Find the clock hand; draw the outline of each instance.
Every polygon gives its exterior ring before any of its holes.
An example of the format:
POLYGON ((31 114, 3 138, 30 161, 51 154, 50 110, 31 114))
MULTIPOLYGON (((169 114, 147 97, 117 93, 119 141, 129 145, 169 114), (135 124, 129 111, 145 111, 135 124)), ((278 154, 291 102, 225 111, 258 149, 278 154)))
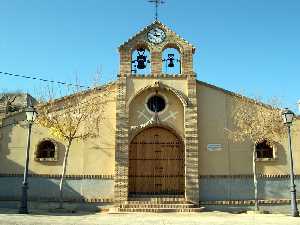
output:
POLYGON ((149 33, 148 35, 148 39, 151 40, 157 39, 156 38, 153 34, 149 33))

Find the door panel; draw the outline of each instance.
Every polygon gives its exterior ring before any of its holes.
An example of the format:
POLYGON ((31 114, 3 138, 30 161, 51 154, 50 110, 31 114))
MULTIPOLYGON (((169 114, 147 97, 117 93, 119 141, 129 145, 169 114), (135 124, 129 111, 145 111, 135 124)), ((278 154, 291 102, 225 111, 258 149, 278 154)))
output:
POLYGON ((184 194, 184 151, 183 144, 177 136, 167 129, 159 127, 153 127, 146 129, 137 135, 131 142, 129 150, 129 194, 176 194, 180 195, 184 194))

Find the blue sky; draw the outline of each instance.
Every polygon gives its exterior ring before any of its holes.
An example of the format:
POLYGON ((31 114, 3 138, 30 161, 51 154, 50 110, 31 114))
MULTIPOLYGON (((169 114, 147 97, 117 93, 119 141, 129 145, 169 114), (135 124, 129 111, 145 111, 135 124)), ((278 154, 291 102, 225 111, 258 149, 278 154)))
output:
MULTIPOLYGON (((274 97, 280 98, 284 106, 297 110, 296 102, 300 99, 300 0, 205 0, 187 0, 183 1, 173 0, 166 0, 167 3, 160 8, 160 20, 191 43, 197 48, 194 63, 198 79, 220 87, 252 97, 260 97, 265 100, 274 97)), ((153 21, 154 11, 152 6, 145 0, 113 0, 109 1, 95 0, 0 0, 0 71, 33 76, 74 83, 76 75, 82 85, 90 85, 98 69, 102 75, 102 83, 115 79, 119 69, 119 61, 117 47, 138 31, 153 21)), ((17 78, 12 78, 0 75, 0 91, 22 90, 34 94, 45 87, 45 83, 17 78)))

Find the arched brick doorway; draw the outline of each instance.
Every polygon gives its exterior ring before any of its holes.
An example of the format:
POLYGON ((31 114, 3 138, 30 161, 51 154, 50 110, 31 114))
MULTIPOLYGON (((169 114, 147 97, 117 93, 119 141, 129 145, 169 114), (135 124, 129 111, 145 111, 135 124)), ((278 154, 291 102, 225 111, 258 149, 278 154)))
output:
POLYGON ((130 143, 129 152, 129 196, 140 195, 184 195, 185 183, 184 170, 184 145, 180 138, 172 131, 166 128, 160 127, 149 127, 137 134, 130 143))

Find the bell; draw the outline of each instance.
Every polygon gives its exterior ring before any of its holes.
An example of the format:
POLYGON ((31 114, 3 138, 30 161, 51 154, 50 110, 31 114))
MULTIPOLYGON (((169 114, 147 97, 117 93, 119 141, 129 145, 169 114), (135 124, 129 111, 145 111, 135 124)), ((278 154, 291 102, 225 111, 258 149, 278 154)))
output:
POLYGON ((168 67, 174 67, 174 54, 168 54, 168 60, 169 62, 168 67))
POLYGON ((146 56, 142 55, 138 55, 136 60, 138 64, 137 63, 137 68, 140 69, 145 69, 146 67, 146 63, 145 65, 146 61, 146 56))
POLYGON ((174 67, 174 59, 169 59, 169 62, 168 67, 174 67))

